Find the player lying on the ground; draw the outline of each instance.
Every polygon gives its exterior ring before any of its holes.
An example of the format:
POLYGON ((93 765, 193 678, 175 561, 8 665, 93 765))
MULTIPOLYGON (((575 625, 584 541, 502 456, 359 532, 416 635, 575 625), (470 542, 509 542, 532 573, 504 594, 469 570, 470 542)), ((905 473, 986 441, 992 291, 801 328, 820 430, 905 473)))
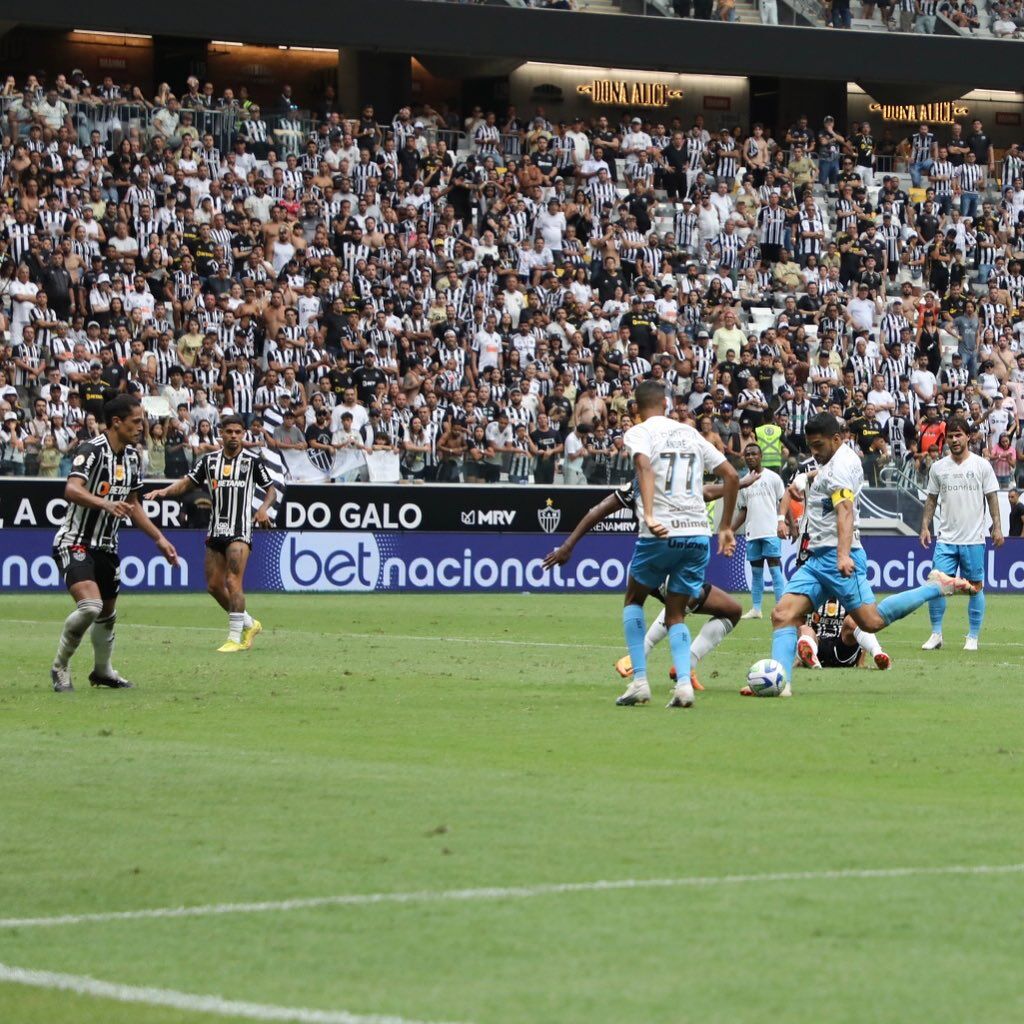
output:
POLYGON ((890 658, 882 649, 877 637, 873 634, 861 631, 859 639, 852 642, 845 641, 842 635, 846 612, 840 602, 834 599, 829 599, 813 613, 808 622, 800 626, 797 647, 798 662, 808 669, 837 668, 855 668, 863 665, 866 657, 871 657, 879 670, 887 670, 890 666, 890 658))
POLYGON ((76 607, 64 622, 57 652, 51 668, 51 684, 55 693, 74 690, 68 663, 89 630, 96 662, 88 680, 92 686, 122 689, 134 686, 111 666, 115 639, 116 605, 120 584, 120 561, 118 555, 118 531, 122 520, 129 520, 150 537, 172 567, 179 561, 173 546, 147 516, 138 501, 142 483, 142 462, 136 446, 143 433, 143 413, 140 401, 123 395, 104 405, 105 433, 82 443, 76 448, 64 494, 68 504, 65 520, 54 538, 53 556, 76 607))
MULTIPOLYGON (((992 544, 998 549, 1004 542, 998 498, 999 486, 991 463, 969 450, 970 433, 966 420, 961 416, 953 416, 947 424, 946 437, 949 454, 932 465, 929 473, 920 539, 923 546, 928 547, 932 544, 932 525, 937 506, 940 513, 933 559, 934 567, 944 572, 963 575, 975 588, 968 601, 968 632, 963 650, 976 651, 985 610, 984 575, 986 510, 990 516, 992 544)), ((924 650, 934 650, 943 646, 942 625, 946 607, 945 597, 938 597, 929 603, 932 634, 922 646, 924 650)))
MULTIPOLYGON (((722 642, 740 620, 742 608, 730 595, 706 582, 698 598, 691 600, 689 612, 711 617, 692 642, 690 680, 695 691, 703 690, 694 667, 722 642)), ((548 569, 568 562, 577 543, 598 523, 625 508, 636 513, 637 484, 635 480, 615 490, 587 512, 563 543, 546 557, 543 564, 548 569)), ((649 652, 668 635, 664 607, 649 628, 644 640, 645 654, 649 652)), ((724 494, 722 484, 703 485, 702 496, 705 502, 715 501, 724 494)), ((615 663, 615 669, 624 679, 633 675, 631 658, 627 653, 615 663)), ((760 478, 756 472, 741 479, 738 486, 742 489, 752 486, 760 478)), ((666 585, 664 584, 652 592, 653 597, 664 603, 666 585)), ((674 665, 669 675, 674 683, 677 679, 674 665)))
POLYGON ((806 516, 806 556, 788 582, 781 600, 775 606, 772 613, 773 634, 771 656, 788 675, 783 695, 791 696, 792 667, 796 659, 798 631, 809 613, 829 598, 838 599, 849 612, 843 631, 844 641, 859 640, 864 632, 877 633, 936 597, 975 590, 969 582, 933 569, 926 585, 901 593, 892 594, 876 605, 867 577, 867 561, 860 541, 858 504, 865 482, 860 458, 844 444, 840 420, 827 412, 813 416, 805 426, 805 437, 819 468, 807 489, 806 516))
POLYGON ((266 467, 258 454, 243 447, 245 428, 241 417, 230 415, 220 421, 221 450, 207 453, 198 460, 187 475, 165 488, 149 493, 148 497, 156 499, 179 497, 195 487, 206 486, 210 491, 213 503, 206 542, 205 572, 208 592, 229 615, 229 633, 227 641, 217 650, 221 653, 233 653, 249 649, 255 636, 262 631, 262 624, 247 613, 243 585, 245 568, 251 551, 253 526, 271 526, 268 511, 277 495, 266 467), (254 515, 252 509, 256 487, 264 488, 267 493, 254 515))

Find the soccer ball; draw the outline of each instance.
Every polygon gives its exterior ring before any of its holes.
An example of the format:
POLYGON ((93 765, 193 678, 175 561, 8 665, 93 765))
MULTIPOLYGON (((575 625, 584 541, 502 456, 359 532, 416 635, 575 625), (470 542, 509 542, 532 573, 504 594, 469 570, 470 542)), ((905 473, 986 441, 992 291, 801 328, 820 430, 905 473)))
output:
POLYGON ((747 673, 747 683, 753 694, 759 697, 778 697, 786 684, 786 674, 781 663, 771 659, 762 659, 753 664, 747 673))

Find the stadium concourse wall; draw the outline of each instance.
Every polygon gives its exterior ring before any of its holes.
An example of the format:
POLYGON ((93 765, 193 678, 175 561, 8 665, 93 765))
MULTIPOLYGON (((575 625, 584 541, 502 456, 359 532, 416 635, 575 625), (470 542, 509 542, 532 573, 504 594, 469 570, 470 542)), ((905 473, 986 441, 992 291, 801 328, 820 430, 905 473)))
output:
MULTIPOLYGON (((622 592, 636 534, 632 516, 626 512, 603 523, 605 530, 582 539, 569 565, 547 572, 540 563, 593 503, 608 492, 602 488, 429 486, 411 487, 309 485, 288 487, 276 529, 256 532, 246 580, 248 591, 344 593, 375 592, 601 593, 622 592)), ((53 536, 65 509, 62 480, 0 480, 0 592, 59 591, 63 588, 51 555, 53 536)), ((182 564, 171 569, 137 528, 121 530, 122 586, 129 591, 203 591, 204 530, 187 527, 191 510, 173 502, 147 502, 147 512, 163 527, 178 550, 182 564)), ((900 590, 922 584, 931 568, 930 555, 914 537, 874 536, 866 541, 871 585, 879 590, 900 590)), ((1024 591, 1024 542, 1011 541, 998 551, 989 547, 986 560, 986 585, 989 591, 1011 593, 1024 591)), ((728 591, 749 590, 750 576, 742 541, 734 558, 711 557, 709 581, 728 591)), ((787 575, 794 570, 796 546, 787 542, 782 559, 787 575)))

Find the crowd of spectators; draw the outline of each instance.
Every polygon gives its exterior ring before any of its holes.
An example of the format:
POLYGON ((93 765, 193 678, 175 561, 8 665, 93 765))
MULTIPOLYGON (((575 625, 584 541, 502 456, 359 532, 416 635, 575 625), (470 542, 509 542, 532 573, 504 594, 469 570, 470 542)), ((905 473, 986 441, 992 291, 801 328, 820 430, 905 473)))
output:
POLYGON ((631 474, 621 441, 634 416, 633 389, 644 378, 665 381, 671 415, 691 422, 740 466, 742 444, 756 437, 788 474, 807 452, 802 425, 820 408, 842 416, 871 483, 913 483, 943 451, 944 418, 956 408, 970 416, 973 449, 989 458, 1006 488, 1022 478, 1024 396, 1024 158, 1016 145, 997 155, 980 122, 878 143, 865 122, 840 135, 832 117, 813 129, 804 117, 776 135, 758 124, 749 132, 633 117, 562 120, 473 109, 458 121, 405 106, 384 122, 370 106, 351 118, 329 112, 287 157, 250 128, 221 152, 212 136, 184 131, 175 96, 163 97, 177 123, 117 134, 101 121, 72 125, 61 110, 70 81, 58 75, 52 87, 30 82, 1 151, 0 292, 4 334, 0 357, 0 474, 64 475, 78 443, 101 430, 104 397, 121 390, 143 397, 147 411, 146 455, 150 476, 176 475, 217 442, 218 419, 228 407, 246 419, 249 445, 320 452, 388 450, 400 454, 403 476, 414 480, 610 483, 631 474))

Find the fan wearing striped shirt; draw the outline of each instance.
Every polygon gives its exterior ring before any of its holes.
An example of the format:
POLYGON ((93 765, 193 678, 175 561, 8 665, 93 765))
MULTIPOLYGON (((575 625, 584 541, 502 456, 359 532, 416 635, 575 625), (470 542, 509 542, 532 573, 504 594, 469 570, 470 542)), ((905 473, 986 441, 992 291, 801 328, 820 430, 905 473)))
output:
POLYGON ((243 446, 245 427, 241 416, 231 415, 222 418, 220 425, 222 449, 209 452, 196 461, 189 473, 168 487, 149 493, 148 498, 155 499, 176 498, 197 487, 209 487, 213 503, 206 545, 205 572, 208 592, 229 615, 229 633, 227 641, 218 649, 218 653, 237 653, 251 648, 253 640, 262 630, 262 624, 247 613, 243 584, 245 568, 251 551, 253 526, 270 527, 269 511, 276 497, 276 488, 261 457, 243 446), (262 503, 252 512, 257 487, 264 492, 262 503))
POLYGON ((64 622, 58 647, 51 669, 51 684, 55 693, 73 691, 70 661, 88 630, 94 650, 95 666, 89 677, 91 686, 122 689, 134 686, 111 665, 115 639, 116 604, 120 586, 120 561, 118 555, 118 530, 123 520, 129 520, 151 538, 170 565, 178 565, 177 551, 144 512, 139 499, 142 483, 141 457, 136 447, 142 436, 144 418, 140 401, 122 394, 105 405, 106 432, 77 446, 64 494, 69 506, 64 521, 54 539, 53 556, 76 607, 64 622))

